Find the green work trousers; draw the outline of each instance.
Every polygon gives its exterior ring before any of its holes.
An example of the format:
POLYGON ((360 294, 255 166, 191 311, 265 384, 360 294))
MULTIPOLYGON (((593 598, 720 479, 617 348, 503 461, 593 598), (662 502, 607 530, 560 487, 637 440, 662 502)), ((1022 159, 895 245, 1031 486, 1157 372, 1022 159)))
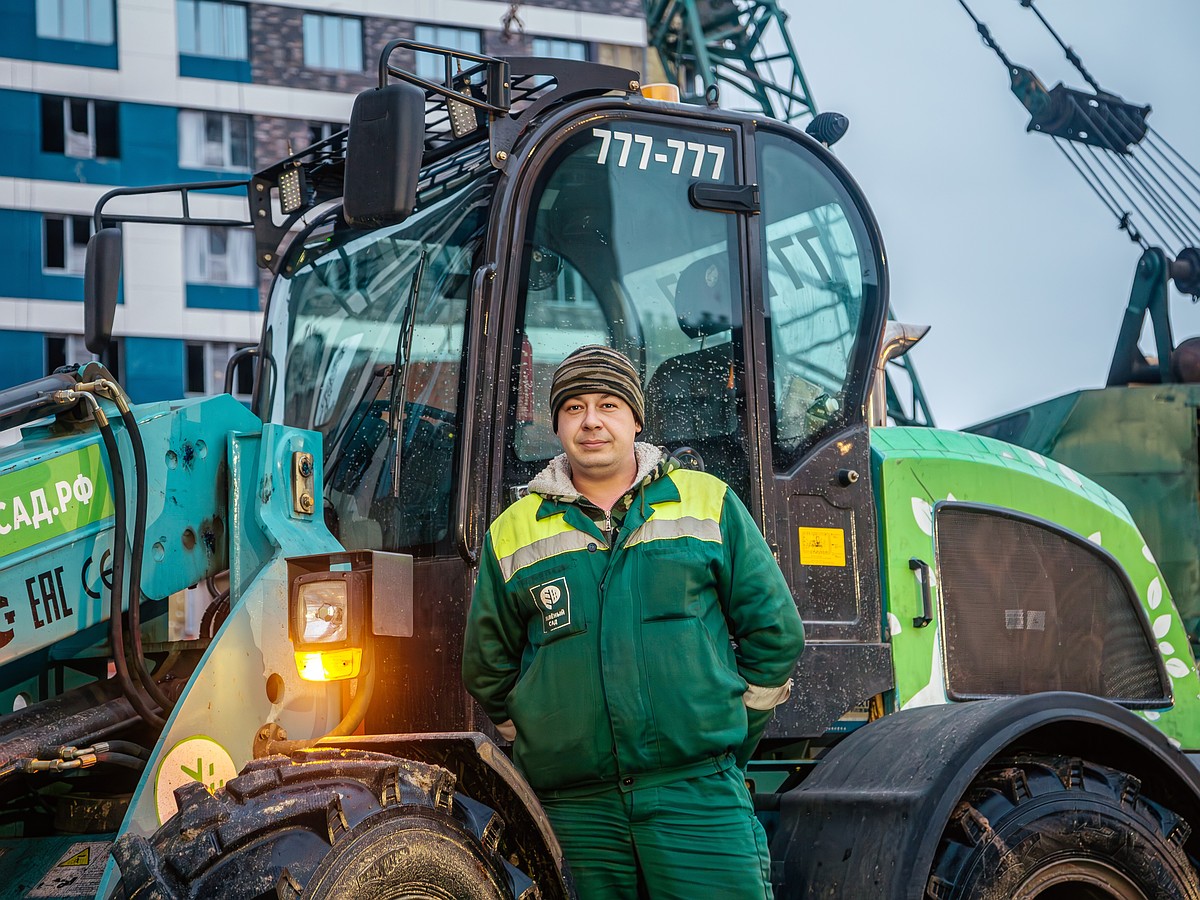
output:
POLYGON ((548 795, 541 800, 566 856, 580 900, 632 900, 645 897, 654 900, 770 900, 769 861, 765 832, 755 815, 742 771, 733 765, 723 771, 659 785, 621 790, 615 787, 601 793, 570 797, 548 795))

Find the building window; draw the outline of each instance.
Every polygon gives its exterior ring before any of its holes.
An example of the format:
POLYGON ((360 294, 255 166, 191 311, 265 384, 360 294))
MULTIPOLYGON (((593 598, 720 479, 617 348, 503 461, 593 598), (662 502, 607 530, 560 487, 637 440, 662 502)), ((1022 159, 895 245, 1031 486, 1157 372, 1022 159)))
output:
POLYGON ((542 38, 534 38, 532 44, 532 52, 534 57, 545 57, 569 59, 583 61, 588 61, 588 43, 573 40, 542 38))
MULTIPOLYGON (((97 355, 90 352, 87 348, 82 335, 68 334, 64 335, 45 335, 45 350, 46 372, 51 373, 64 366, 74 364, 82 365, 87 362, 100 359, 97 355)), ((121 349, 121 339, 114 338, 110 342, 106 352, 107 360, 105 364, 113 376, 119 381, 121 377, 120 365, 121 349)))
MULTIPOLYGON (((203 396, 223 393, 226 369, 231 356, 245 346, 226 342, 185 342, 185 355, 184 387, 186 396, 203 396)), ((248 356, 238 361, 235 368, 232 389, 232 395, 241 400, 249 401, 253 387, 253 358, 248 356)))
POLYGON ((84 215, 46 215, 43 219, 43 270, 48 273, 78 275, 83 275, 87 244, 91 234, 92 222, 91 217, 84 215))
POLYGON ((36 29, 38 37, 98 44, 114 44, 114 32, 113 0, 36 0, 36 29))
POLYGON ((69 157, 86 159, 93 158, 119 158, 119 129, 118 104, 112 101, 83 99, 46 95, 41 98, 42 152, 64 154, 69 157))
POLYGON ((247 229, 220 227, 189 226, 185 228, 185 279, 188 284, 240 287, 256 287, 257 279, 254 258, 253 233, 247 229))
MULTIPOLYGON (((441 26, 419 25, 415 27, 414 38, 416 42, 477 54, 481 53, 481 34, 478 30, 441 26)), ((416 52, 416 74, 423 79, 440 83, 445 80, 445 60, 443 56, 420 52, 416 52)))
POLYGON ((185 54, 239 60, 248 59, 246 6, 235 3, 219 2, 215 0, 178 0, 177 7, 179 52, 185 54))
POLYGON ((307 67, 320 69, 361 72, 363 68, 363 56, 362 21, 356 18, 333 15, 315 14, 304 14, 303 19, 304 62, 307 67))
POLYGON ((250 118, 246 116, 207 111, 180 110, 178 118, 179 142, 179 165, 185 168, 218 169, 249 169, 251 164, 250 145, 250 118))
POLYGON ((345 124, 333 122, 321 122, 311 121, 307 123, 308 137, 308 146, 318 143, 342 131, 347 127, 345 124))

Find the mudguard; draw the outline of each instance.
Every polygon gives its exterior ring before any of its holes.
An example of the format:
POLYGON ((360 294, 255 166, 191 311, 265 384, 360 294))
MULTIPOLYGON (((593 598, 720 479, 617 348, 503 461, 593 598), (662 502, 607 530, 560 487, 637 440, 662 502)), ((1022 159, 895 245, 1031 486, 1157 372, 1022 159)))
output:
MULTIPOLYGON (((1050 692, 1015 698, 916 708, 897 712, 862 728, 833 748, 804 782, 781 797, 780 824, 771 843, 776 896, 819 898, 862 897, 921 899, 948 818, 974 779, 998 754, 1017 749, 1080 756, 1133 775, 1142 781, 1143 794, 1162 800, 1191 823, 1200 823, 1200 770, 1159 731, 1138 716, 1106 700, 1082 694, 1050 692)), ((1194 834, 1184 846, 1195 857, 1200 842, 1194 834)))

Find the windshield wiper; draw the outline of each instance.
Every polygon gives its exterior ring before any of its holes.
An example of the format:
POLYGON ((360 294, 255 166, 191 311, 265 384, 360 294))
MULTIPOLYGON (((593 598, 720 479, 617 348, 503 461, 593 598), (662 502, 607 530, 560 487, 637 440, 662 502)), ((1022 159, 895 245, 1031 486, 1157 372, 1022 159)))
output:
POLYGON ((400 478, 403 446, 399 438, 407 399, 407 364, 409 360, 413 335, 415 328, 416 310, 428 252, 423 243, 412 277, 408 300, 397 341, 396 353, 393 365, 392 388, 389 406, 390 412, 390 440, 388 457, 393 464, 391 491, 391 499, 400 499, 400 478))

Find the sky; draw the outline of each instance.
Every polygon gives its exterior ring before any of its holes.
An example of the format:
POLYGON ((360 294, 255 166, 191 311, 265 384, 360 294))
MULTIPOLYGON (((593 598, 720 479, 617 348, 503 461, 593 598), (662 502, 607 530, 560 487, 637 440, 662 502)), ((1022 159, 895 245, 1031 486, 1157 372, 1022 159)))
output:
MULTIPOLYGON (((1028 114, 1009 90, 1008 73, 955 0, 780 0, 817 109, 841 112, 850 117, 850 132, 833 148, 863 189, 880 224, 890 265, 892 303, 899 320, 933 327, 911 354, 936 422, 940 427, 958 428, 1079 389, 1103 386, 1141 249, 1118 230, 1114 219, 1048 137, 1025 132, 1028 114)), ((1133 103, 1152 105, 1149 124, 1200 170, 1200 118, 1194 90, 1200 83, 1200 54, 1194 53, 1200 26, 1198 0, 1037 0, 1036 6, 1104 89, 1133 103)), ((1011 59, 1033 70, 1046 86, 1088 87, 1032 13, 1015 0, 967 0, 1011 59)), ((1200 307, 1171 291, 1176 340, 1200 333, 1200 307)))

